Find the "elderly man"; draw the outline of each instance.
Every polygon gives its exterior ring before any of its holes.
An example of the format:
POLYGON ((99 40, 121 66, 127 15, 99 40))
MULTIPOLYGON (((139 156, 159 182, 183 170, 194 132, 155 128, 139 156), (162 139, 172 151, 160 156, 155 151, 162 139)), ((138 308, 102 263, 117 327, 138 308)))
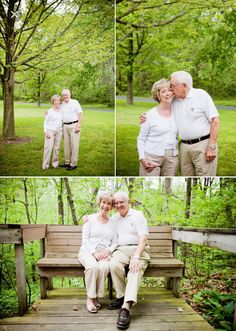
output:
POLYGON ((147 243, 148 230, 147 221, 142 212, 129 208, 129 199, 127 194, 123 192, 117 192, 114 196, 114 200, 115 208, 118 213, 115 217, 116 221, 118 240, 118 247, 113 253, 110 262, 110 271, 112 278, 113 284, 116 294, 116 299, 107 306, 107 308, 112 310, 121 308, 117 322, 117 327, 120 329, 128 329, 130 321, 130 316, 129 312, 131 307, 137 302, 137 295, 142 276, 148 265, 150 259, 149 250, 147 243), (125 285, 125 267, 128 266, 129 270, 127 276, 127 282, 125 285))
POLYGON ((201 89, 196 89, 192 87, 192 78, 190 74, 184 71, 173 72, 170 81, 170 87, 175 97, 172 102, 172 107, 181 141, 180 149, 181 163, 181 175, 186 176, 215 176, 217 169, 217 153, 218 155, 217 141, 219 126, 219 115, 215 106, 211 98, 207 92, 201 89))
MULTIPOLYGON (((172 108, 181 142, 180 147, 181 176, 215 176, 217 169, 217 159, 218 153, 217 140, 219 128, 219 115, 215 106, 211 98, 207 92, 201 89, 192 88, 192 77, 188 72, 182 71, 178 71, 171 74, 170 84, 170 88, 174 96, 172 103, 172 108)), ((141 122, 145 121, 144 113, 141 117, 141 122)))
POLYGON ((66 167, 69 171, 73 170, 77 168, 79 146, 82 115, 83 111, 78 101, 73 99, 71 99, 71 95, 69 89, 65 89, 61 92, 63 101, 61 105, 63 124, 64 146, 64 150, 65 162, 61 167, 66 167))

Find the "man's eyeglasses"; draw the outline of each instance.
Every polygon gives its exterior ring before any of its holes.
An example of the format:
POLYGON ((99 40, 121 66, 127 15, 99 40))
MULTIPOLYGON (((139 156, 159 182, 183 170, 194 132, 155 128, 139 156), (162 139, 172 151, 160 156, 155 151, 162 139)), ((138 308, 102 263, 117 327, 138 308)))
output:
POLYGON ((125 204, 125 201, 118 201, 113 204, 116 206, 119 204, 121 205, 125 204))
POLYGON ((179 83, 175 84, 170 84, 170 88, 173 89, 177 86, 181 84, 184 84, 182 83, 179 83))

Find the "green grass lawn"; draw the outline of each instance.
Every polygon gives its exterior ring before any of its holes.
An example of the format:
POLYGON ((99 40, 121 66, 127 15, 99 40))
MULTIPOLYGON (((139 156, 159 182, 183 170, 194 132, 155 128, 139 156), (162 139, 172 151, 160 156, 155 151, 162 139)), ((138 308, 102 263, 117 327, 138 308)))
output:
MULTIPOLYGON (((18 144, 3 144, 1 141, 0 148, 0 175, 3 176, 92 176, 114 176, 114 112, 96 110, 96 108, 101 108, 108 110, 106 106, 98 105, 85 105, 81 134, 78 166, 76 170, 68 172, 65 168, 54 169, 51 167, 46 171, 42 169, 42 165, 44 138, 43 127, 44 113, 48 106, 38 107, 32 104, 15 103, 15 117, 16 135, 19 137, 27 137, 31 138, 31 142, 18 144), (89 111, 90 106, 93 110, 89 111)), ((62 141, 59 162, 64 163, 63 140, 62 141)), ((1 121, 0 126, 2 132, 2 101, 0 107, 1 121)))
MULTIPOLYGON (((138 176, 139 172, 139 165, 138 154, 136 146, 136 139, 139 133, 139 115, 144 112, 152 108, 156 104, 154 103, 137 102, 133 105, 129 106, 125 104, 125 101, 118 100, 116 106, 116 174, 119 176, 138 176)), ((219 158, 217 175, 222 176, 236 176, 236 170, 236 111, 224 110, 219 110, 220 118, 220 131, 218 140, 219 150, 219 158)))

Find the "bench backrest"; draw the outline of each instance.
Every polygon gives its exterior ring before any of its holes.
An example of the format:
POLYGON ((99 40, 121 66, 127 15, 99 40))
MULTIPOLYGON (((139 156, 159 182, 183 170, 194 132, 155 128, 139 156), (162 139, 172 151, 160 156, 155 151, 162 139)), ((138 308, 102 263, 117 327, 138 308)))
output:
MULTIPOLYGON (((82 226, 66 225, 47 225, 46 236, 46 257, 57 258, 77 258, 82 239, 82 226)), ((168 226, 149 226, 149 236, 148 240, 151 252, 151 258, 160 258, 173 257, 172 230, 172 228, 168 226)))

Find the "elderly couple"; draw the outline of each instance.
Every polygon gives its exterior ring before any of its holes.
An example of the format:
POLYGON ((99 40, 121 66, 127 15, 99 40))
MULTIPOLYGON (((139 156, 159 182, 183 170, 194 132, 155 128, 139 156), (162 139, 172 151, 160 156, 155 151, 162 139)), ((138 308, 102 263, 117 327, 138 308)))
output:
POLYGON ((162 79, 154 84, 152 90, 153 98, 160 104, 141 116, 141 127, 137 142, 140 164, 140 176, 173 176, 177 175, 178 161, 178 134, 180 139, 180 167, 182 176, 215 176, 217 169, 217 156, 218 152, 217 141, 219 126, 219 115, 215 106, 211 98, 207 92, 201 89, 196 89, 192 87, 192 78, 190 74, 184 71, 173 72, 169 81, 162 79))
POLYGON ((64 89, 61 94, 62 96, 62 103, 60 95, 54 95, 51 100, 53 106, 45 113, 44 128, 45 137, 44 142, 44 152, 42 168, 46 171, 49 167, 52 153, 52 165, 54 169, 59 167, 59 153, 62 134, 62 127, 63 125, 64 147, 65 164, 60 165, 70 171, 77 168, 79 146, 82 115, 82 110, 78 100, 71 99, 71 95, 69 89, 64 89))
POLYGON ((148 230, 147 221, 142 213, 130 208, 128 195, 124 192, 118 192, 113 195, 108 192, 102 192, 98 197, 99 211, 95 214, 90 215, 84 219, 82 242, 78 257, 80 262, 85 267, 85 281, 87 293, 86 307, 89 312, 96 313, 101 308, 101 304, 98 298, 104 296, 104 281, 110 271, 116 295, 116 299, 106 306, 111 310, 120 309, 117 322, 118 329, 128 329, 130 321, 130 310, 133 305, 137 303, 137 295, 142 276, 150 261, 149 248, 147 242, 148 230), (113 204, 118 213, 110 218, 109 213, 112 210, 113 204), (125 267, 128 266, 127 281, 125 285, 125 267))

